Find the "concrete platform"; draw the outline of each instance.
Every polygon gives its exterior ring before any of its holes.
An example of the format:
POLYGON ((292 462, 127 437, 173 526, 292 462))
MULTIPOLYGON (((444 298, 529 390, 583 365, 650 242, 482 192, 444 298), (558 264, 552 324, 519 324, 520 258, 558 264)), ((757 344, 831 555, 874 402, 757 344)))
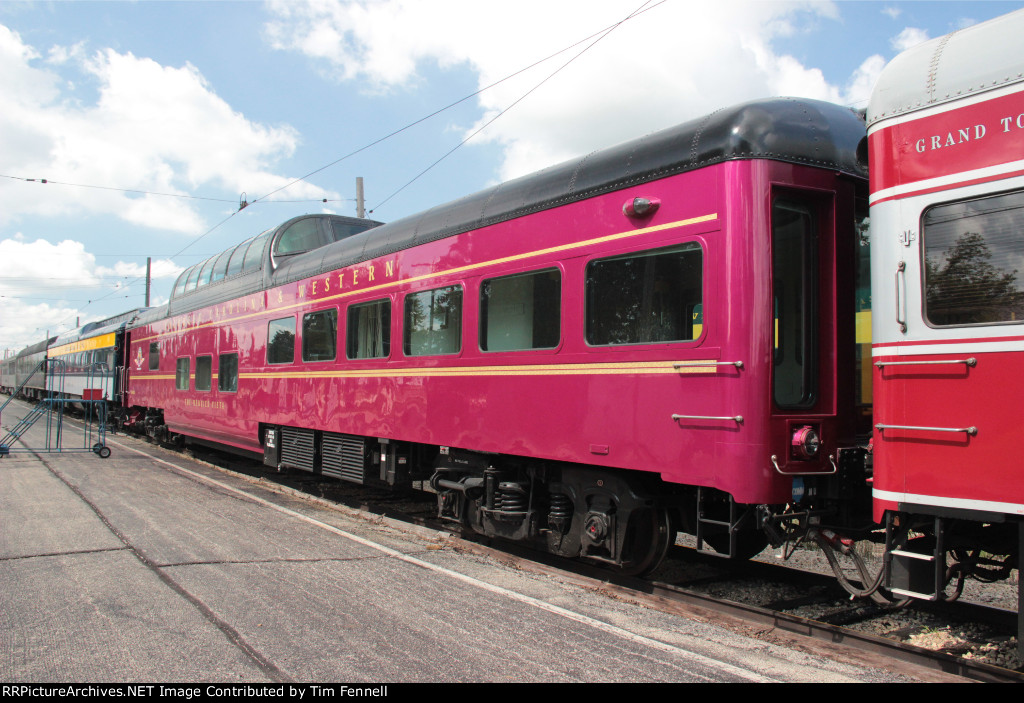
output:
MULTIPOLYGON (((326 507, 123 437, 109 438, 110 459, 88 454, 13 456, 0 461, 0 681, 13 682, 517 682, 900 681, 908 678, 790 650, 699 622, 689 621, 616 600, 540 574, 523 573, 488 558, 455 552, 435 533, 385 524, 355 511, 326 507)), ((12 423, 11 405, 2 424, 12 423)))

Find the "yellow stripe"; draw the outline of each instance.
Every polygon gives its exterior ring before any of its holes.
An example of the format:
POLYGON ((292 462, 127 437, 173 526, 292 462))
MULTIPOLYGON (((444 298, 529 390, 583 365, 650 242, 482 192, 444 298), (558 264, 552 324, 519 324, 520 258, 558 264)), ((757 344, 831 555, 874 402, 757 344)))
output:
MULTIPOLYGON (((311 371, 276 371, 239 373, 239 379, 284 379, 367 378, 513 376, 629 375, 716 373, 718 369, 713 360, 688 360, 684 362, 665 361, 576 364, 481 366, 435 367, 378 368, 353 370, 311 371), (687 363, 685 367, 675 368, 675 363, 687 363)), ((174 375, 152 375, 134 374, 133 380, 174 380, 174 375)))
POLYGON ((379 368, 371 369, 304 372, 300 371, 254 372, 238 374, 241 379, 341 378, 459 377, 488 376, 561 376, 584 375, 642 375, 716 372, 717 368, 712 361, 687 361, 686 364, 707 363, 707 367, 690 365, 680 369, 674 368, 674 361, 661 362, 642 362, 542 365, 433 367, 429 368, 379 368))
POLYGON ((115 332, 95 337, 81 340, 49 349, 46 355, 50 358, 91 350, 114 347, 115 343, 115 332))
MULTIPOLYGON (((312 303, 318 304, 373 292, 426 280, 463 273, 490 266, 518 261, 540 256, 583 248, 609 242, 711 221, 718 220, 717 212, 705 215, 655 226, 633 230, 528 252, 449 269, 344 292, 321 298, 309 299, 296 303, 274 308, 267 307, 263 310, 245 315, 202 323, 185 329, 193 330, 267 315, 269 313, 280 313, 307 306, 312 303)), ((177 330, 135 340, 141 342, 175 335, 186 330, 177 330)), ((269 294, 268 289, 259 294, 269 294)))

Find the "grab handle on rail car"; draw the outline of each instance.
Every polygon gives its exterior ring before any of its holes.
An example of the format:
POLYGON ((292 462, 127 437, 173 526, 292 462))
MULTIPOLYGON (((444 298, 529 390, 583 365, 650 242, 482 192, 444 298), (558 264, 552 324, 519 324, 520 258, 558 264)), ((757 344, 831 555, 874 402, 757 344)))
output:
POLYGON ((874 428, 881 432, 887 429, 894 429, 941 432, 960 433, 965 433, 970 436, 976 436, 979 429, 975 426, 957 428, 918 426, 909 426, 880 424, 876 424, 874 428))
POLYGON ((838 469, 834 455, 830 454, 828 458, 832 468, 830 471, 793 472, 783 471, 778 463, 778 456, 773 454, 770 458, 772 464, 778 474, 785 476, 801 476, 824 475, 831 475, 837 473, 838 469))
POLYGON ((676 369, 693 367, 716 366, 733 366, 738 369, 744 369, 744 362, 740 361, 726 361, 722 362, 706 361, 689 361, 687 362, 678 362, 673 364, 673 368, 676 369))
POLYGON ((902 333, 907 333, 906 310, 906 284, 905 277, 906 265, 905 261, 899 261, 896 275, 896 320, 900 327, 902 333))
POLYGON ((920 365, 939 365, 964 364, 971 368, 977 366, 977 358, 971 357, 966 359, 946 360, 930 360, 877 362, 874 364, 880 369, 889 366, 920 365))
POLYGON ((672 414, 672 421, 677 421, 681 419, 719 420, 724 421, 732 421, 738 424, 742 424, 744 420, 743 416, 739 415, 733 416, 713 416, 691 415, 672 414))

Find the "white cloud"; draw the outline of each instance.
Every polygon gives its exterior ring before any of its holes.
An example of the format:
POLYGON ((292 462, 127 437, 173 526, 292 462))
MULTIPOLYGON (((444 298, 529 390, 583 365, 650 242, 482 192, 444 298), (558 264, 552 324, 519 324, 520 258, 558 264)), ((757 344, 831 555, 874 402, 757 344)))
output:
MULTIPOLYGON (((68 240, 53 244, 41 238, 29 243, 22 238, 0 240, 0 258, 4 263, 4 271, 0 276, 0 292, 10 291, 11 281, 28 281, 40 288, 61 289, 95 285, 99 282, 95 270, 95 257, 85 251, 84 245, 80 242, 68 240)), ((13 289, 20 290, 25 286, 17 285, 13 289)))
MULTIPOLYGON (((47 60, 10 30, 0 24, 0 153, 4 153, 4 175, 52 179, 47 187, 6 179, 0 183, 0 222, 31 214, 52 216, 112 214, 132 224, 197 235, 207 226, 190 200, 182 198, 121 192, 117 188, 185 196, 204 189, 233 196, 242 191, 269 192, 292 180, 272 172, 273 164, 295 152, 300 137, 290 126, 266 126, 251 121, 224 102, 195 66, 169 67, 143 57, 108 49, 88 54, 82 45, 50 48, 47 60), (92 104, 82 104, 69 75, 95 87, 98 96, 92 104), (80 184, 110 189, 71 187, 63 184, 80 184)), ((288 197, 337 197, 311 184, 301 182, 289 190, 288 197)))
POLYGON ((853 107, 866 108, 872 92, 879 76, 887 63, 884 57, 876 54, 867 58, 856 70, 850 79, 844 91, 844 103, 853 107))
POLYGON ((911 27, 907 27, 901 31, 898 35, 890 40, 891 46, 897 51, 901 52, 919 44, 929 40, 929 36, 927 30, 911 27))
POLYGON ((50 335, 66 330, 68 319, 73 320, 78 311, 65 300, 75 288, 99 286, 100 280, 94 271, 95 261, 80 242, 68 241, 52 244, 44 240, 29 242, 20 237, 0 241, 0 260, 5 263, 4 271, 0 276, 0 339, 6 348, 17 349, 42 340, 49 329, 50 335))
MULTIPOLYGON (((97 273, 102 276, 116 276, 144 278, 146 274, 146 265, 141 263, 119 261, 112 267, 97 267, 97 273)), ((151 262, 150 275, 152 279, 175 278, 185 269, 168 259, 158 259, 151 262)))
MULTIPOLYGON (((464 130, 467 136, 532 89, 537 89, 475 138, 500 144, 505 152, 500 177, 508 178, 707 113, 727 104, 770 95, 792 95, 844 102, 853 95, 860 101, 870 65, 851 78, 847 89, 829 84, 821 71, 777 50, 773 41, 805 31, 816 22, 839 17, 833 3, 720 0, 712 3, 670 2, 658 4, 617 28, 539 87, 535 87, 594 40, 589 41, 477 96, 484 118, 464 130)), ((479 87, 486 86, 537 60, 622 20, 631 8, 613 0, 524 0, 504 7, 470 0, 353 0, 346 2, 335 0, 272 0, 266 34, 275 48, 304 53, 340 81, 358 81, 366 90, 381 91, 415 88, 417 66, 428 60, 443 66, 467 65, 477 74, 479 87)))
MULTIPOLYGON (((108 267, 97 265, 95 257, 87 252, 83 242, 64 240, 55 244, 43 239, 29 241, 19 232, 12 238, 0 240, 0 261, 4 262, 4 272, 0 274, 0 342, 8 349, 19 349, 42 340, 48 330, 52 335, 67 331, 73 327, 77 317, 83 324, 101 316, 89 311, 88 301, 109 297, 112 292, 124 290, 127 285, 145 277, 145 264, 119 261, 108 267)), ((151 277, 155 279, 174 279, 184 269, 166 258, 152 261, 151 277)), ((136 300, 143 289, 142 284, 134 283, 130 289, 136 300)))

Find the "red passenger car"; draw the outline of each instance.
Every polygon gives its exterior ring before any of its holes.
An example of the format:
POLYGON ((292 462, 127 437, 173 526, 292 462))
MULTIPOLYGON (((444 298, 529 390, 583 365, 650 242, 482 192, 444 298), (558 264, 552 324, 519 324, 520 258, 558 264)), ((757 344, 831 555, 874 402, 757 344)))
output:
POLYGON ((1024 342, 1024 52, 1024 12, 1017 12, 917 46, 894 60, 882 74, 870 105, 872 268, 874 303, 873 347, 875 401, 875 519, 887 525, 891 561, 887 583, 896 595, 941 599, 951 578, 957 594, 965 576, 1007 577, 1018 553, 1018 527, 1024 514, 1024 467, 1019 450, 1024 342))
POLYGON ((784 506, 805 477, 836 473, 840 447, 854 445, 853 267, 839 264, 857 259, 856 201, 866 193, 864 123, 850 110, 812 101, 778 99, 750 103, 534 174, 388 225, 320 216, 300 218, 184 273, 165 312, 151 315, 132 330, 129 377, 131 418, 157 436, 180 435, 262 454, 270 465, 294 467, 356 481, 398 484, 427 476, 438 493, 439 513, 485 534, 528 540, 561 554, 604 561, 629 571, 645 571, 659 562, 677 529, 693 533, 725 554, 754 553, 765 545, 755 506, 784 506))

